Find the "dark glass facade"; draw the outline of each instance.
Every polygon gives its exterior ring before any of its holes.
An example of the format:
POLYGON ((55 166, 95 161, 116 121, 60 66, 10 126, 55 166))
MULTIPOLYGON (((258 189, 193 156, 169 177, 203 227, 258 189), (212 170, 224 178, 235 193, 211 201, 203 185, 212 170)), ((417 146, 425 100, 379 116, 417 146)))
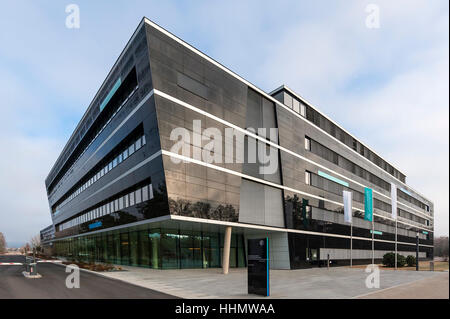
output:
MULTIPOLYGON (((128 229, 104 232, 94 235, 81 236, 55 241, 55 254, 70 260, 80 260, 86 262, 97 262, 162 269, 205 268, 216 268, 222 266, 223 237, 219 232, 207 232, 177 229, 157 228, 151 228, 137 229, 132 228, 128 229)), ((230 267, 246 267, 246 258, 244 238, 241 234, 233 234, 231 239, 230 262, 230 267)))

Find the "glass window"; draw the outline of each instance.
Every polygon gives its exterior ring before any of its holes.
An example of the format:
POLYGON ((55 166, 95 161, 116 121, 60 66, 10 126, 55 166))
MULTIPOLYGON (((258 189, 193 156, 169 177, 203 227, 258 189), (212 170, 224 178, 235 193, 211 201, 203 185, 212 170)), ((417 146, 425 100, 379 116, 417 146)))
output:
POLYGON ((112 168, 112 163, 111 161, 108 165, 108 169, 109 171, 112 170, 113 166, 112 168))
POLYGON ((136 141, 135 146, 136 144, 136 150, 140 149, 141 147, 141 139, 140 138, 136 141))
POLYGON ((142 137, 142 145, 145 145, 146 143, 146 139, 144 134, 142 137))
POLYGON ((119 165, 121 163, 123 158, 123 154, 121 153, 120 155, 119 153, 118 160, 119 165))
POLYGON ((128 149, 129 156, 130 156, 134 153, 135 149, 135 145, 133 143, 128 149))
POLYGON ((115 202, 115 209, 116 211, 119 210, 119 199, 116 199, 115 202))
POLYGON ((123 160, 125 160, 128 156, 128 149, 126 149, 123 153, 123 160))
POLYGON ((106 213, 109 214, 110 214, 111 210, 110 212, 110 207, 109 203, 107 204, 106 205, 106 213))
POLYGON ((285 92, 284 95, 284 101, 285 105, 286 105, 290 108, 292 109, 292 104, 293 100, 291 96, 285 92))
POLYGON ((300 115, 304 117, 306 116, 306 108, 304 104, 302 103, 300 103, 300 115))
POLYGON ((311 176, 310 172, 306 171, 305 172, 305 183, 308 185, 312 184, 311 183, 311 176))
POLYGON ((115 158, 112 163, 113 163, 112 166, 113 168, 117 166, 118 159, 116 158, 115 158))
POLYGON ((178 263, 179 256, 178 255, 177 243, 179 236, 175 231, 169 230, 162 230, 160 241, 160 255, 162 267, 164 269, 175 269, 179 268, 178 263))
POLYGON ((311 141, 309 137, 305 137, 305 149, 309 151, 311 150, 311 141))
POLYGON ((151 183, 149 186, 149 199, 153 199, 153 189, 151 183))
POLYGON ((142 189, 142 201, 147 201, 148 199, 148 186, 144 186, 142 189))
POLYGON ((129 200, 128 195, 125 195, 124 198, 124 205, 125 209, 127 207, 129 207, 129 200))
POLYGON ((129 265, 130 263, 130 252, 129 237, 128 233, 124 233, 120 234, 120 248, 121 264, 125 265, 129 265))
POLYGON ((142 202, 141 189, 139 189, 135 191, 135 204, 138 204, 142 202))
POLYGON ((135 199, 134 192, 133 192, 129 194, 130 200, 130 206, 136 205, 135 204, 135 199))
POLYGON ((142 266, 147 266, 147 268, 150 264, 150 256, 149 252, 153 250, 153 247, 151 247, 149 241, 150 241, 148 231, 146 230, 142 230, 138 232, 139 236, 139 246, 139 265, 142 266))
POLYGON ((293 110, 298 113, 300 113, 300 104, 298 100, 294 99, 293 100, 293 110))
POLYGON ((122 196, 118 201, 119 201, 119 206, 118 204, 119 210, 120 210, 124 208, 124 207, 123 203, 124 199, 122 196))
POLYGON ((130 264, 133 266, 138 266, 139 264, 139 253, 138 249, 139 247, 139 243, 138 232, 136 231, 131 231, 129 235, 129 240, 130 246, 129 244, 130 250, 130 264))

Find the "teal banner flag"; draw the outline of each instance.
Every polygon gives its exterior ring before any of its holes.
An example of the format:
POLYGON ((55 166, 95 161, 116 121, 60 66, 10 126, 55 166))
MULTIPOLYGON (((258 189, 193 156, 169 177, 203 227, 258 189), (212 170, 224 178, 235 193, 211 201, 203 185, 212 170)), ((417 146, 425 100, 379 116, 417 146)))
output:
POLYGON ((365 210, 364 219, 370 221, 372 221, 373 217, 373 206, 372 189, 368 188, 365 188, 364 192, 365 196, 364 195, 365 201, 365 210))

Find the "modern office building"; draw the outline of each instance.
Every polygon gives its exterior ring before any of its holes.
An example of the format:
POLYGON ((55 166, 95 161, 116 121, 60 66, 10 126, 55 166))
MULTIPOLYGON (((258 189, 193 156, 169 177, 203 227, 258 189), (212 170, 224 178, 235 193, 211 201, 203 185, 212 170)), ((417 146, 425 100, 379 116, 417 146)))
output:
POLYGON ((399 253, 415 255, 417 235, 420 241, 420 258, 433 258, 433 203, 406 184, 405 174, 284 85, 269 94, 144 17, 111 70, 45 180, 55 235, 51 241, 58 256, 163 269, 222 267, 223 259, 232 267, 246 267, 246 239, 269 237, 270 266, 279 270, 322 266, 329 255, 334 265, 349 264, 351 241, 353 263, 371 263, 373 242, 375 259, 379 260, 385 252, 394 251, 396 234, 399 253), (342 190, 353 192, 352 242, 350 225, 344 221, 342 190), (364 219, 364 188, 373 190, 373 223, 364 219), (391 217, 391 182, 397 186, 398 222, 391 217))

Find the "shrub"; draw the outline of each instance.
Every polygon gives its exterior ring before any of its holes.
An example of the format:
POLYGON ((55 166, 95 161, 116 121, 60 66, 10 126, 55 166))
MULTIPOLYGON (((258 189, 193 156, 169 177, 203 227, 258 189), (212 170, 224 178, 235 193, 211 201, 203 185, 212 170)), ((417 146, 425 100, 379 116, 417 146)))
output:
POLYGON ((407 266, 411 267, 416 265, 416 257, 412 255, 408 255, 406 258, 406 262, 407 266))
POLYGON ((404 267, 406 264, 406 259, 403 255, 397 254, 397 267, 404 267))
MULTIPOLYGON (((394 267, 395 265, 395 253, 391 252, 384 254, 382 262, 384 266, 389 267, 394 267)), ((406 262, 406 258, 403 256, 399 254, 397 254, 397 267, 401 267, 405 266, 406 262)))

